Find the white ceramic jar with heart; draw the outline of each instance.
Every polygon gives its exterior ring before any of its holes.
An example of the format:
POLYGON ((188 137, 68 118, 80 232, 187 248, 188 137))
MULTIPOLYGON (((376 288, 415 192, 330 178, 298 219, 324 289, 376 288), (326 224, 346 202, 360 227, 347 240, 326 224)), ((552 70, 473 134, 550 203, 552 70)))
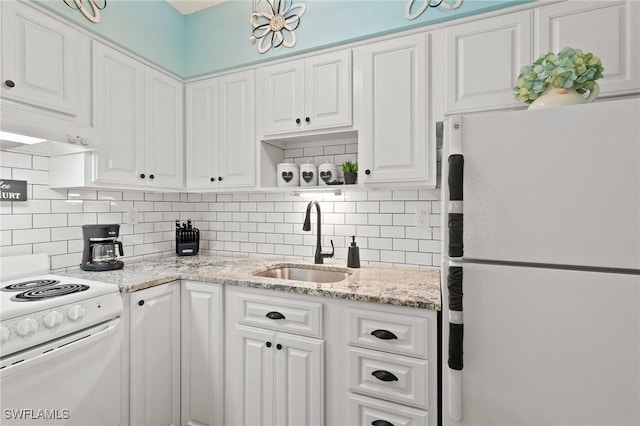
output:
POLYGON ((319 185, 327 185, 331 182, 338 180, 338 176, 337 169, 336 165, 331 163, 322 163, 318 168, 319 185))
POLYGON ((295 187, 300 185, 300 180, 299 167, 297 164, 289 163, 278 163, 277 166, 277 174, 276 178, 278 187, 295 187))
POLYGON ((318 186, 318 171, 315 165, 310 163, 306 164, 300 164, 300 186, 318 186))

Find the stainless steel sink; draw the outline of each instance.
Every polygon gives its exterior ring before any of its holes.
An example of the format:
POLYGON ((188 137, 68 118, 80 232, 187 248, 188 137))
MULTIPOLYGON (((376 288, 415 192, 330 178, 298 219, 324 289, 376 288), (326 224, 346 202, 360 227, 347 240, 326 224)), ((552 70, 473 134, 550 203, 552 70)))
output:
POLYGON ((347 278, 351 274, 347 271, 341 271, 322 269, 296 267, 292 266, 278 266, 259 272, 252 273, 255 276, 267 277, 287 280, 291 280, 312 282, 329 283, 341 281, 347 278))

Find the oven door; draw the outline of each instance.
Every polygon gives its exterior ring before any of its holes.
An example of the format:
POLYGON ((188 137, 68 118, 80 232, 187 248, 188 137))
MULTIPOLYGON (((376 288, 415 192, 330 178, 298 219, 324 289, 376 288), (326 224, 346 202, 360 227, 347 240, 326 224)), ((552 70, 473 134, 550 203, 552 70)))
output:
POLYGON ((120 423, 120 411, 122 330, 121 319, 117 318, 57 340, 2 358, 0 368, 0 423, 15 425, 45 424, 58 425, 116 425, 120 423))

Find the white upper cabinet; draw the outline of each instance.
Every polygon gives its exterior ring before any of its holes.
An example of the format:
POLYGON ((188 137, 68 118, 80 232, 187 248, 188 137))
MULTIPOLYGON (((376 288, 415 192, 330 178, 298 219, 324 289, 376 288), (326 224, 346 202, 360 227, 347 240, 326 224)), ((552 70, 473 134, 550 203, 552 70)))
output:
POLYGON ((2 16, 2 97, 74 116, 78 114, 78 87, 76 79, 76 53, 79 49, 79 36, 78 31, 36 10, 17 1, 3 1, 1 6, 2 16))
POLYGON ((318 130, 336 127, 350 126, 352 122, 351 91, 351 50, 344 50, 314 56, 299 60, 282 63, 262 68, 259 72, 258 82, 261 81, 259 100, 261 106, 262 130, 263 135, 274 135, 293 132, 318 130))
POLYGON ((163 188, 182 188, 183 184, 184 157, 183 86, 182 82, 146 66, 145 71, 145 123, 145 156, 144 168, 137 170, 148 175, 147 185, 163 188))
POLYGON ((94 124, 103 141, 97 156, 97 181, 108 183, 137 183, 137 172, 139 165, 144 164, 144 65, 130 57, 95 41, 93 47, 93 61, 94 77, 93 82, 94 104, 94 124))
POLYGON ((564 2, 535 9, 537 33, 535 48, 536 57, 550 51, 557 52, 566 47, 577 48, 600 57, 604 67, 604 77, 598 81, 601 90, 600 96, 611 96, 637 92, 640 88, 640 32, 640 2, 633 0, 625 1, 578 1, 564 2))
POLYGON ((428 85, 429 77, 427 62, 428 55, 427 40, 428 35, 418 34, 365 45, 354 50, 354 64, 355 122, 359 132, 359 176, 366 186, 408 184, 435 185, 436 164, 434 139, 429 137, 428 85))
POLYGON ((521 106, 523 104, 514 98, 512 91, 522 67, 532 62, 532 12, 525 11, 466 23, 446 28, 446 59, 439 57, 437 63, 447 66, 443 73, 446 77, 446 112, 462 112, 486 109, 497 109, 521 106))
POLYGON ((215 189, 222 188, 251 187, 255 185, 255 177, 257 142, 255 135, 255 107, 254 70, 249 70, 187 84, 186 95, 187 104, 186 139, 186 153, 187 189, 215 189))
POLYGON ((174 189, 183 188, 183 83, 155 70, 120 52, 97 42, 93 42, 94 78, 93 82, 94 98, 94 123, 103 143, 96 155, 97 163, 96 182, 103 183, 174 189))

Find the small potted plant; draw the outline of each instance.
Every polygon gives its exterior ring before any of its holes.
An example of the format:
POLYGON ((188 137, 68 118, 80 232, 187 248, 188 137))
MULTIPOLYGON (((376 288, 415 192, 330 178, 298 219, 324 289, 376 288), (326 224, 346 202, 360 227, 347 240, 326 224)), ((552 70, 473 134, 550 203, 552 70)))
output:
POLYGON ((348 160, 342 163, 342 169, 344 173, 345 184, 355 184, 357 180, 358 163, 348 160))
POLYGON ((584 53, 579 49, 566 47, 556 54, 550 53, 543 55, 532 64, 522 67, 517 84, 513 89, 514 97, 530 105, 529 109, 550 107, 593 102, 599 93, 599 87, 596 80, 602 78, 604 69, 600 59, 591 53, 584 53), (588 97, 583 96, 589 91, 588 97))

